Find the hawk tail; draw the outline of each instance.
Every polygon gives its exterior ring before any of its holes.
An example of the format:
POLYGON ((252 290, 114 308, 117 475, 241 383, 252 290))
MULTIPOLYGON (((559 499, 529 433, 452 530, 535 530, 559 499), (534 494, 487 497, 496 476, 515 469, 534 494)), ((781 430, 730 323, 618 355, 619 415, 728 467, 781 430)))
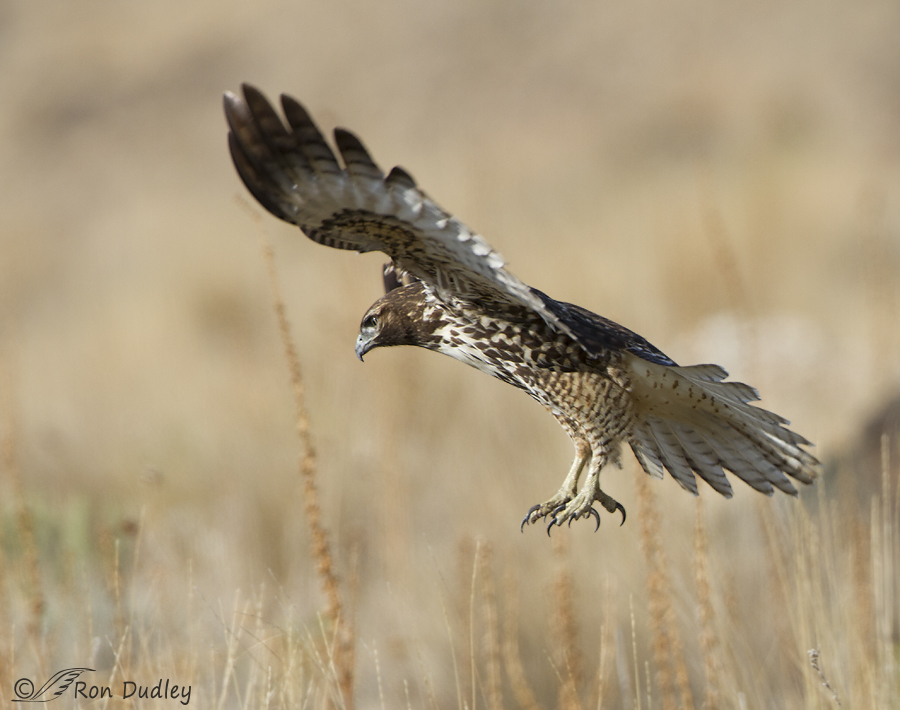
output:
POLYGON ((806 439, 787 428, 789 422, 775 414, 750 404, 760 398, 755 389, 740 382, 723 382, 728 373, 716 365, 681 367, 664 366, 634 358, 631 363, 633 392, 636 409, 630 444, 640 464, 649 475, 660 478, 666 469, 681 486, 697 495, 696 474, 725 496, 731 498, 732 488, 723 470, 730 471, 755 489, 771 496, 775 488, 791 495, 798 495, 790 479, 810 484, 818 474, 818 460, 801 447, 812 445, 806 439))

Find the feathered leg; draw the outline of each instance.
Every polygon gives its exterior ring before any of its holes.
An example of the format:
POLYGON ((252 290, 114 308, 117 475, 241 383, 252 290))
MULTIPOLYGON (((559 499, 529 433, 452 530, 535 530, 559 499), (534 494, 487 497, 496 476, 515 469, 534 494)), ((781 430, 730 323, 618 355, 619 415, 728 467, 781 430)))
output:
POLYGON ((600 489, 599 479, 601 471, 608 461, 606 452, 594 453, 588 441, 579 439, 576 443, 576 457, 571 469, 559 491, 548 502, 532 507, 522 522, 521 527, 551 517, 547 530, 548 534, 554 525, 559 526, 586 517, 594 516, 598 529, 600 524, 600 515, 592 506, 596 502, 610 513, 621 511, 623 525, 626 517, 625 508, 617 501, 600 489), (583 468, 589 459, 590 464, 586 480, 580 491, 577 491, 578 480, 583 468))
POLYGON ((564 505, 559 506, 554 510, 550 511, 551 520, 548 526, 548 533, 554 525, 560 526, 585 517, 595 516, 597 528, 600 524, 600 516, 592 506, 596 501, 611 514, 619 510, 622 514, 622 520, 620 524, 624 524, 626 516, 625 508, 613 498, 601 490, 599 482, 600 471, 607 462, 607 457, 603 455, 595 455, 592 459, 586 480, 580 491, 564 505))
POLYGON ((591 448, 587 440, 575 438, 576 455, 569 472, 557 493, 545 503, 533 506, 528 512, 522 522, 520 529, 524 530, 524 526, 538 521, 558 510, 566 507, 576 496, 578 482, 584 467, 591 458, 591 448))

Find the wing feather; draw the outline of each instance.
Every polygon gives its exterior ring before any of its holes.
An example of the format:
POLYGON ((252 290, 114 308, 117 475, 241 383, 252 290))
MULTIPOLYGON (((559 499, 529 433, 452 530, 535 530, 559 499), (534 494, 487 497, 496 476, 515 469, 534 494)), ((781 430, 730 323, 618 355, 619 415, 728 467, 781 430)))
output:
POLYGON ((359 139, 352 133, 344 129, 336 128, 334 132, 335 141, 348 172, 352 178, 366 178, 370 180, 381 181, 385 179, 382 171, 374 162, 359 139))
MULTIPOLYGON (((549 310, 555 314, 574 334, 577 341, 587 353, 603 355, 611 349, 625 351, 653 363, 664 365, 676 365, 674 361, 650 343, 646 339, 621 325, 579 306, 555 300, 536 289, 531 290, 543 300, 549 310)), ((708 377, 713 370, 703 370, 708 377)), ((700 366, 706 368, 715 368, 718 366, 700 366)))
POLYGON ((683 425, 677 422, 668 422, 668 426, 682 446, 695 472, 712 487, 718 492, 728 498, 732 497, 733 493, 731 486, 722 468, 722 461, 701 431, 683 425))
POLYGON ((684 488, 696 496, 698 492, 695 475, 689 461, 685 457, 684 452, 677 438, 665 422, 659 419, 653 418, 648 420, 649 428, 660 451, 666 468, 677 482, 684 488))
MULTIPOLYGON (((342 173, 339 163, 324 137, 303 106, 290 96, 281 95, 282 107, 294 138, 296 149, 308 162, 317 175, 331 175, 338 178, 342 173)), ((270 114, 280 121, 265 96, 254 87, 246 84, 242 86, 245 98, 255 117, 257 112, 270 114)), ((265 127, 258 124, 259 131, 263 131, 265 127)))
POLYGON ((229 149, 234 163, 246 186, 263 207, 280 219, 288 221, 292 220, 292 212, 286 209, 284 204, 279 200, 275 199, 271 190, 264 188, 265 182, 257 169, 256 164, 249 159, 234 133, 229 133, 229 149))
POLYGON ((395 265, 433 290, 446 302, 458 300, 529 308, 555 329, 578 341, 568 324, 562 321, 532 290, 505 269, 503 257, 482 238, 433 202, 404 170, 395 168, 385 177, 357 137, 342 128, 335 131, 335 141, 344 164, 343 168, 306 110, 293 98, 281 96, 287 127, 260 91, 249 85, 243 85, 243 98, 228 92, 223 100, 230 131, 229 143, 236 168, 246 186, 267 210, 283 220, 296 224, 312 240, 331 247, 365 252, 379 250, 390 256, 395 265))
POLYGON ((390 171, 385 181, 389 188, 395 186, 405 189, 413 189, 417 187, 416 183, 412 176, 403 169, 395 165, 390 171))
POLYGON ((768 495, 773 494, 773 488, 762 473, 748 459, 747 448, 743 440, 735 437, 733 433, 719 422, 714 420, 706 422, 706 426, 702 429, 710 445, 716 453, 724 468, 726 468, 756 490, 768 495))
POLYGON ((646 473, 652 477, 662 479, 664 476, 665 468, 662 461, 663 457, 656 442, 651 433, 642 422, 638 421, 633 423, 631 430, 631 446, 637 459, 646 473))

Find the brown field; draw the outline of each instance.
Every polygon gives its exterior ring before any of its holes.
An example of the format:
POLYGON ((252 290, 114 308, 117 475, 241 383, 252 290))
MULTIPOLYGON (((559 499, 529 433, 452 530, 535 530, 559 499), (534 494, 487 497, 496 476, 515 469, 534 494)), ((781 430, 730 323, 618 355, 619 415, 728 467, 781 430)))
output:
POLYGON ((420 709, 891 708, 900 704, 900 443, 869 419, 900 390, 900 11, 891 0, 770 2, 411 2, 151 2, 8 0, 0 5, 0 683, 0 702, 11 707, 18 678, 41 684, 59 669, 84 667, 87 686, 111 686, 115 699, 89 701, 68 690, 52 707, 180 707, 180 701, 122 700, 122 683, 191 685, 190 708, 420 709), (598 533, 586 522, 547 535, 518 525, 527 508, 555 493, 571 461, 571 444, 552 418, 520 392, 448 359, 413 349, 380 350, 359 364, 352 349, 360 316, 380 292, 380 254, 360 257, 317 246, 252 203, 230 164, 220 95, 246 81, 300 98, 326 130, 343 124, 359 134, 382 166, 404 165, 439 203, 487 237, 525 282, 626 324, 683 364, 715 362, 762 390, 763 403, 816 443, 825 476, 797 499, 761 496, 739 482, 730 502, 706 488, 696 500, 671 481, 649 480, 626 451, 623 470, 607 470, 604 487, 630 511, 623 528, 607 515, 598 533), (305 449, 263 244, 269 244, 299 364, 312 451, 305 449), (322 530, 311 533, 311 506, 322 530))

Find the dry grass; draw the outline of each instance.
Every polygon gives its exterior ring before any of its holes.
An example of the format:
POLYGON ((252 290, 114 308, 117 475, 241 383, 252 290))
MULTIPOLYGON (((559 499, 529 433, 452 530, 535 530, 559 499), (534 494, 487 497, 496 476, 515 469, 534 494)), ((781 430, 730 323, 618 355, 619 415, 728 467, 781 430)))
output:
MULTIPOLYGON (((895 707, 898 703, 900 520, 897 434, 874 446, 858 432, 900 383, 900 177, 896 123, 897 9, 889 2, 670 4, 411 3, 257 3, 14 2, 0 7, 0 82, 6 99, 0 126, 0 703, 9 703, 18 678, 41 682, 62 667, 95 668, 81 678, 120 693, 123 681, 191 685, 190 708, 630 709, 895 707), (247 81, 304 99, 324 127, 342 123, 358 131, 380 162, 405 165, 438 201, 488 237, 524 281, 632 326, 680 362, 717 362, 763 391, 764 405, 791 418, 826 463, 824 479, 798 499, 764 498, 740 487, 729 502, 703 491, 702 506, 670 481, 649 481, 625 452, 625 471, 606 471, 603 485, 629 509, 627 524, 518 533, 525 509, 554 492, 571 458, 570 444, 549 416, 513 389, 429 352, 379 351, 360 366, 352 349, 359 316, 380 291, 380 259, 321 249, 233 196, 243 194, 226 153, 220 93, 247 81), (256 234, 270 230, 275 257, 260 258, 256 234)), ((145 702, 75 700, 71 690, 54 707, 144 706, 145 702)))
POLYGON ((293 341, 279 284, 272 249, 268 239, 264 239, 262 252, 272 287, 274 308, 282 341, 284 347, 296 404, 297 431, 301 446, 299 468, 302 481, 304 508, 312 542, 311 552, 327 603, 323 615, 328 624, 326 651, 330 666, 337 678, 339 707, 353 710, 353 672, 354 658, 353 631, 342 602, 340 586, 336 575, 327 532, 322 522, 316 480, 317 471, 315 450, 313 445, 305 397, 305 390, 299 358, 293 341))
POLYGON ((647 582, 651 630, 653 638, 653 657, 664 710, 673 710, 677 708, 694 708, 681 640, 672 603, 673 588, 666 554, 662 548, 659 536, 661 521, 655 495, 647 478, 639 477, 637 487, 638 494, 642 549, 647 565, 647 582))
POLYGON ((721 646, 717 633, 715 610, 712 603, 712 589, 709 566, 709 551, 702 499, 698 497, 695 516, 695 554, 694 558, 696 591, 697 598, 700 654, 703 659, 705 688, 703 708, 716 708, 720 706, 721 691, 722 661, 720 655, 721 646))

